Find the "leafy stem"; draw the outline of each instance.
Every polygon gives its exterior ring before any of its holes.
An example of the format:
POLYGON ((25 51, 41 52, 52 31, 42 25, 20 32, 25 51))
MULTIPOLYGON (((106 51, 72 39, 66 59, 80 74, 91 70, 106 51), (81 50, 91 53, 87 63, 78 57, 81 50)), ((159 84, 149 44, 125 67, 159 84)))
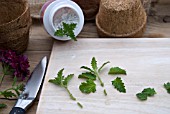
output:
MULTIPOLYGON (((83 74, 79 75, 79 78, 83 78, 90 79, 91 81, 90 80, 91 83, 89 84, 94 85, 94 83, 92 83, 92 79, 93 80, 96 80, 96 76, 99 81, 101 86, 104 87, 104 83, 103 83, 102 79, 101 79, 99 74, 104 67, 106 65, 111 62, 108 61, 102 64, 102 66, 100 67, 97 66, 97 62, 94 56, 91 61, 91 67, 93 68, 90 68, 86 66, 82 66, 81 69, 84 69, 88 71, 89 72, 81 73, 83 74)), ((93 88, 91 88, 95 86, 88 86, 90 87, 85 89, 91 90, 90 92, 85 90, 82 90, 82 88, 80 90, 86 93, 94 92, 92 90, 96 90, 93 88)), ((107 95, 106 89, 105 91, 104 89, 104 94, 107 95)), ((83 83, 80 85, 81 88, 82 86, 84 83, 83 83)))
MULTIPOLYGON (((72 94, 68 88, 68 84, 72 78, 73 78, 74 74, 71 74, 65 77, 64 75, 63 77, 63 74, 64 68, 62 69, 58 72, 57 77, 53 78, 55 79, 50 79, 49 82, 59 86, 63 88, 65 88, 68 93, 70 97, 70 99, 74 100, 75 102, 76 100, 76 99, 72 94)), ((77 104, 77 105, 81 106, 78 104, 77 104)))

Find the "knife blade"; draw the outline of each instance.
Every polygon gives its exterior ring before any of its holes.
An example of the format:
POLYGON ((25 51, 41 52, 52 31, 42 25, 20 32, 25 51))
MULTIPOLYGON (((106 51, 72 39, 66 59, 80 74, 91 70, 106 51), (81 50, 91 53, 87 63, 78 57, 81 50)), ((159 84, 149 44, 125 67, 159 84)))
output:
POLYGON ((33 71, 30 77, 27 82, 23 92, 22 92, 17 101, 15 105, 12 109, 9 114, 25 114, 26 110, 31 106, 37 95, 43 80, 43 78, 44 78, 47 66, 47 57, 44 57, 38 64, 33 71))

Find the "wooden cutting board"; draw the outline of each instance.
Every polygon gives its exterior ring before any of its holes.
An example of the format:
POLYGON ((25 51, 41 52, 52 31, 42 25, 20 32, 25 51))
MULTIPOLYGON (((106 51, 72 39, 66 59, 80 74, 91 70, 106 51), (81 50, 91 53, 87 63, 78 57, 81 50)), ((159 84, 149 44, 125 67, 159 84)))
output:
POLYGON ((170 39, 78 39, 78 42, 71 41, 67 42, 63 42, 55 41, 53 47, 46 76, 43 87, 37 111, 37 114, 115 114, 170 114, 170 96, 164 88, 163 85, 165 83, 170 82, 170 39), (80 92, 79 87, 80 83, 86 80, 76 78, 85 70, 79 69, 83 65, 90 66, 90 64, 92 57, 96 57, 99 67, 103 62, 110 61, 111 63, 104 68, 100 75, 102 79, 105 84, 105 89, 107 90, 108 96, 104 96, 103 89, 100 85, 98 81, 94 81, 97 85, 97 91, 93 93, 87 95, 80 92), (82 103, 84 107, 83 109, 77 106, 76 102, 70 99, 67 93, 64 89, 57 86, 48 82, 48 80, 54 78, 59 70, 65 68, 64 74, 67 75, 72 73, 76 74, 69 84, 69 88, 78 101, 82 103), (147 87, 155 88, 157 94, 153 97, 149 97, 147 101, 139 101, 136 97, 136 93, 140 92, 147 87), (117 77, 121 77, 124 82, 126 87, 127 93, 120 93, 111 85, 111 81, 117 77), (127 76, 121 75, 112 76, 108 74, 110 67, 114 67, 118 66, 127 70, 127 76))

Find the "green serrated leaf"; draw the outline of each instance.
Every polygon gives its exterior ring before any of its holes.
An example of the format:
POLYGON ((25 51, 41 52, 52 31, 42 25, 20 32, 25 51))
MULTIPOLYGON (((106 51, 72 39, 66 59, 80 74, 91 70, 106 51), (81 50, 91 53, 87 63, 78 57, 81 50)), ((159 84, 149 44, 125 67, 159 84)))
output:
POLYGON ((110 69, 110 70, 108 74, 116 75, 117 74, 122 74, 126 75, 126 71, 125 70, 118 67, 113 67, 111 68, 110 69))
POLYGON ((123 82, 121 78, 119 77, 117 77, 113 82, 112 80, 112 85, 120 92, 126 93, 126 90, 123 82))
POLYGON ((99 68, 98 72, 102 72, 101 71, 105 65, 106 65, 111 62, 108 61, 106 62, 99 68))
POLYGON ((166 89, 169 94, 170 92, 170 82, 166 82, 168 83, 164 84, 164 88, 166 89))
POLYGON ((96 80, 96 75, 92 74, 94 73, 88 72, 86 72, 81 74, 77 77, 79 78, 83 78, 87 79, 96 80))
POLYGON ((55 31, 57 32, 53 33, 55 34, 53 35, 62 37, 64 36, 63 29, 61 28, 55 31))
POLYGON ((65 79, 64 78, 63 85, 67 86, 70 80, 73 78, 74 74, 72 74, 68 75, 65 79))
POLYGON ((7 105, 5 104, 0 104, 0 109, 3 108, 7 107, 7 105))
POLYGON ((143 90, 142 93, 146 94, 148 96, 152 96, 157 93, 156 92, 154 89, 154 88, 147 88, 143 90))
POLYGON ((141 101, 146 100, 147 100, 147 94, 143 93, 137 93, 136 95, 138 99, 143 100, 141 101))
POLYGON ((94 93, 96 90, 96 85, 93 80, 89 80, 91 79, 87 80, 86 82, 82 82, 80 86, 79 87, 80 91, 83 93, 87 93, 88 94, 92 92, 94 93))
POLYGON ((77 41, 77 40, 74 33, 74 29, 75 29, 77 24, 74 23, 68 24, 64 22, 61 24, 63 24, 63 28, 60 28, 57 30, 56 31, 54 34, 56 36, 61 36, 61 37, 65 36, 69 37, 75 41, 77 41))
POLYGON ((92 69, 86 66, 82 66, 81 69, 83 69, 87 70, 91 72, 94 72, 92 69))
POLYGON ((91 65, 94 71, 97 70, 97 62, 95 58, 96 57, 93 57, 91 63, 91 65))
POLYGON ((0 96, 3 96, 8 99, 8 98, 17 97, 16 94, 11 91, 0 91, 0 96))

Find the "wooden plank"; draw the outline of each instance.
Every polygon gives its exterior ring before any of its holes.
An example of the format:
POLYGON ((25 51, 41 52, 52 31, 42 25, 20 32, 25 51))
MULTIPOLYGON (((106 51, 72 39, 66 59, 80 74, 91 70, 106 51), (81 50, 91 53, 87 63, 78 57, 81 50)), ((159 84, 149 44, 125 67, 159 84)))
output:
POLYGON ((37 111, 37 114, 52 114, 56 113, 61 114, 110 114, 116 113, 121 114, 127 113, 125 114, 169 114, 170 110, 170 104, 169 95, 164 88, 163 85, 165 82, 169 81, 170 55, 170 39, 116 39, 109 39, 81 39, 77 42, 69 41, 71 42, 54 42, 52 53, 50 59, 48 68, 37 111), (108 93, 108 96, 104 96, 103 91, 104 88, 101 87, 98 81, 96 81, 97 87, 97 92, 87 95, 80 92, 78 88, 79 88, 80 83, 85 81, 76 77, 83 72, 80 68, 83 65, 90 66, 90 62, 92 57, 96 57, 99 65, 109 60, 111 63, 102 71, 100 75, 102 79, 105 84, 105 87, 108 93), (48 82, 48 80, 54 78, 59 70, 65 68, 64 74, 74 73, 75 75, 73 79, 69 84, 69 88, 73 94, 82 103, 85 108, 81 109, 76 105, 76 102, 71 100, 68 95, 66 91, 62 88, 48 82), (118 66, 127 70, 127 76, 123 76, 119 75, 123 80, 127 89, 127 93, 123 94, 118 92, 114 88, 110 82, 118 76, 109 76, 108 73, 109 68, 114 66, 118 66), (142 89, 148 87, 153 87, 158 92, 154 97, 150 98, 146 101, 142 102, 136 98, 135 94, 142 91, 142 89))

